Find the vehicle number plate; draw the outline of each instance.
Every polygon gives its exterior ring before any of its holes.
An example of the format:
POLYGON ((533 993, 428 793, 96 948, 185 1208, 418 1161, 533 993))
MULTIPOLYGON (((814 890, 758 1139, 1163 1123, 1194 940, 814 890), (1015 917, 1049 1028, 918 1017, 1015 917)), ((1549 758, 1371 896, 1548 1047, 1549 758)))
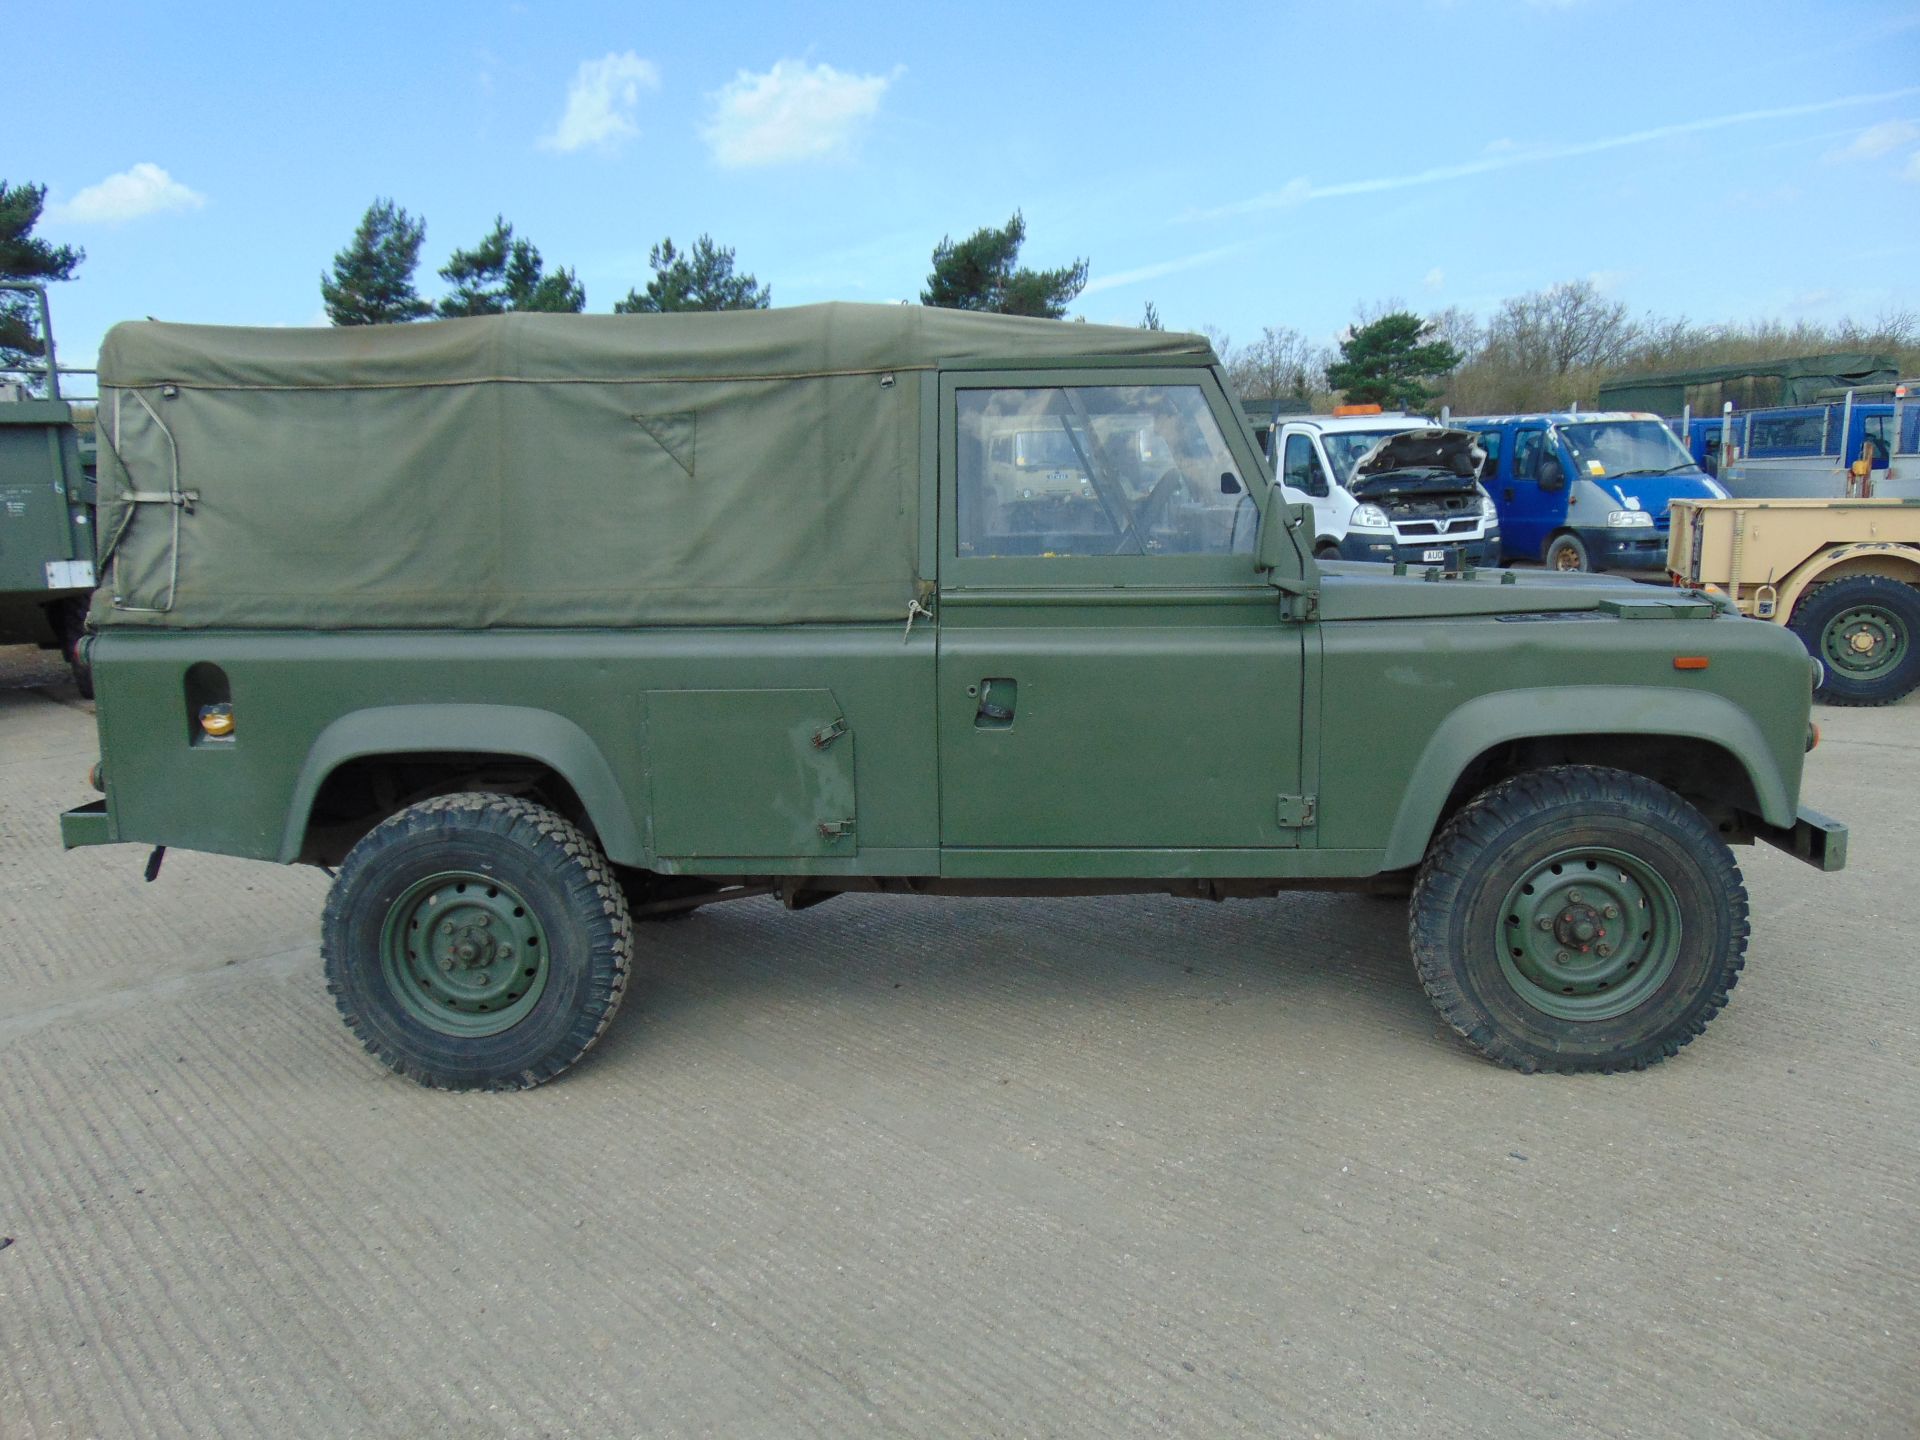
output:
POLYGON ((1441 562, 1446 558, 1444 549, 1435 548, 1423 550, 1422 555, 1422 563, 1441 562))

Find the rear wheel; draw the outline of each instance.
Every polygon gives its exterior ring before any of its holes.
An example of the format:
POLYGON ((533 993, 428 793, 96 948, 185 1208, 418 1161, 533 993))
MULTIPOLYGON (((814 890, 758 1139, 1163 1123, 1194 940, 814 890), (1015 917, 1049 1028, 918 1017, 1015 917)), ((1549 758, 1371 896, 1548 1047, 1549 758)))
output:
POLYGON ((1899 700, 1920 685, 1920 589, 1886 576, 1851 576, 1810 587, 1795 604, 1789 627, 1825 668, 1826 679, 1815 695, 1824 702, 1852 706, 1879 706, 1899 700))
POLYGON ((578 1061, 604 1034, 623 998, 632 951, 631 924, 622 891, 600 849, 564 817, 525 799, 488 793, 463 793, 429 800, 398 813, 361 839, 348 854, 327 897, 322 945, 327 984, 344 1019, 369 1051, 394 1070, 421 1083, 445 1089, 519 1089, 551 1079, 578 1061))
POLYGON ((1521 1071, 1604 1072, 1644 1068, 1676 1053, 1723 1007, 1743 965, 1748 931, 1747 897, 1732 853, 1697 809, 1666 788, 1637 775, 1595 767, 1566 766, 1519 775, 1489 789, 1452 818, 1423 862, 1409 914, 1415 969, 1443 1018, 1481 1055, 1521 1071))
POLYGON ((53 616, 55 629, 60 641, 62 653, 68 663, 81 698, 94 699, 94 686, 90 663, 84 657, 82 645, 89 602, 85 599, 61 601, 53 616))
POLYGON ((1549 544, 1545 556, 1545 563, 1548 569, 1565 572, 1583 572, 1591 570, 1589 552, 1581 539, 1576 535, 1568 533, 1556 536, 1549 544))

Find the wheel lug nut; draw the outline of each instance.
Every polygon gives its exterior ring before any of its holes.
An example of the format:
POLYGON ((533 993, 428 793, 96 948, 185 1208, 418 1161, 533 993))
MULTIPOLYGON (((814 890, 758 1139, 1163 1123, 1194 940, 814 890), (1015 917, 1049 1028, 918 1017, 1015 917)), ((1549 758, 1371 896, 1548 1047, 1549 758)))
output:
POLYGON ((1581 903, 1582 899, 1582 892, 1576 889, 1570 892, 1569 898, 1572 903, 1581 903))
POLYGON ((1603 913, 1606 919, 1611 919, 1617 918, 1619 912, 1617 907, 1613 905, 1609 905, 1604 908, 1603 913))
POLYGON ((1553 927, 1553 921, 1547 917, 1541 917, 1538 922, 1538 927, 1543 931, 1550 931, 1553 927))
POLYGON ((508 960, 512 958, 513 954, 513 948, 509 945, 503 945, 499 947, 498 953, 501 959, 508 960))
POLYGON ((1567 963, 1570 958, 1568 952, 1564 950, 1556 951, 1555 959, 1557 963, 1567 963))
POLYGON ((441 929, 443 934, 453 934, 454 927, 451 921, 447 921, 442 924, 441 929))
POLYGON ((1600 957, 1605 958, 1610 957, 1613 952, 1611 946, 1604 944, 1597 946, 1597 952, 1600 957))
POLYGON ((476 982, 483 985, 489 983, 489 976, 487 971, 479 971, 475 978, 476 982))
POLYGON ((443 958, 440 962, 440 968, 444 971, 450 972, 454 967, 454 961, 450 958, 443 958))

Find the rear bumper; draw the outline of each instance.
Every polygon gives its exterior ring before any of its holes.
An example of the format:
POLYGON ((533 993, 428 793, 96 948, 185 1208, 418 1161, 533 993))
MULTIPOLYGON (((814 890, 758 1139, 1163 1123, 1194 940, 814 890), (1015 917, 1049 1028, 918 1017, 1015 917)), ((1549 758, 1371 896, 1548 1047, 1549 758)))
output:
POLYGON ((1848 840, 1848 826, 1803 805, 1799 810, 1794 824, 1790 827, 1776 827, 1749 816, 1755 837, 1825 872, 1836 872, 1845 868, 1848 840))
POLYGON ((62 813, 59 817, 63 850, 95 845, 114 843, 117 839, 112 818, 108 813, 105 800, 97 800, 62 813))

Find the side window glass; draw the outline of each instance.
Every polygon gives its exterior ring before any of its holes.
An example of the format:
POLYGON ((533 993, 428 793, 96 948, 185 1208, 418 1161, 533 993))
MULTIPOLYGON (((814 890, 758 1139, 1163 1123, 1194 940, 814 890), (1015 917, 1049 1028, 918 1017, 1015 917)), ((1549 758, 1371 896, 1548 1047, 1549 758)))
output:
POLYGON ((1313 453, 1310 439, 1306 435, 1294 434, 1286 437, 1282 475, 1285 484, 1296 490, 1311 494, 1313 477, 1313 453))
POLYGON ((1252 553, 1258 522, 1258 510, 1199 386, 1160 385, 970 389, 957 392, 958 552, 965 557, 1032 557, 1252 553))
POLYGON ((1532 480, 1537 478, 1538 465, 1543 447, 1544 430, 1526 430, 1516 433, 1513 464, 1516 478, 1532 480))

